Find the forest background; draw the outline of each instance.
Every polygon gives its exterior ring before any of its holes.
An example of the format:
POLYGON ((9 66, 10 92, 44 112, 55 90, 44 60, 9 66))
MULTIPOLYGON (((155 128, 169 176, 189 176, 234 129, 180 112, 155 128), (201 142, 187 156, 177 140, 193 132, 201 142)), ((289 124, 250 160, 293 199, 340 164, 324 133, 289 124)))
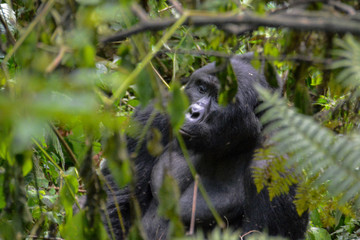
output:
MULTIPOLYGON (((288 190, 289 185, 297 182, 298 186, 295 204, 300 215, 308 209, 311 217, 306 239, 358 239, 360 235, 359 197, 360 187, 360 125, 359 121, 360 49, 360 6, 358 1, 312 0, 293 1, 237 0, 191 1, 119 0, 2 0, 0 13, 0 239, 108 239, 99 216, 105 200, 99 166, 104 156, 112 165, 117 183, 122 186, 132 181, 133 172, 129 158, 120 141, 129 130, 131 112, 140 104, 145 105, 151 101, 159 102, 159 110, 169 113, 175 130, 181 125, 187 106, 180 86, 193 71, 209 62, 228 58, 236 54, 255 52, 253 66, 263 71, 272 86, 279 87, 276 76, 280 77, 281 92, 273 93, 258 89, 264 103, 258 109, 271 109, 262 119, 268 133, 276 128, 269 145, 257 152, 256 159, 271 159, 272 163, 268 168, 255 170, 255 181, 259 190, 268 186, 271 198, 288 190), (72 207, 78 196, 86 193, 92 198, 91 206, 74 215, 72 207), (292 167, 296 174, 288 174, 287 167, 292 167)), ((155 155, 162 147, 157 133, 144 131, 143 137, 149 140, 149 147, 155 155)), ((209 239, 240 239, 240 233, 216 229, 209 239)), ((164 200, 176 204, 175 196, 165 193, 164 200)), ((231 80, 224 89, 221 94, 231 94, 231 80)), ((194 236, 182 236, 181 239, 203 239, 202 234, 194 236)), ((273 239, 265 235, 257 235, 252 239, 273 239)))

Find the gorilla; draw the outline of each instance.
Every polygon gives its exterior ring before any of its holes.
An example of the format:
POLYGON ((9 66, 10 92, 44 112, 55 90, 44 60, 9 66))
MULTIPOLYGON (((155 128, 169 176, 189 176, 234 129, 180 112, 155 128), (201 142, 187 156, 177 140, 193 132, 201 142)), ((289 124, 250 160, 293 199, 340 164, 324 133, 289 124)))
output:
MULTIPOLYGON (((251 65, 252 54, 245 54, 229 59, 238 83, 237 93, 234 100, 225 106, 219 105, 218 98, 220 83, 216 73, 218 69, 215 63, 211 63, 195 71, 184 88, 191 104, 185 116, 185 122, 179 132, 182 136, 188 149, 191 161, 214 207, 230 228, 239 229, 244 233, 254 230, 265 231, 272 235, 279 235, 293 239, 302 239, 306 230, 308 221, 308 214, 298 215, 293 203, 295 192, 293 186, 288 194, 284 194, 270 201, 266 188, 258 193, 252 178, 252 166, 264 164, 259 161, 252 161, 254 152, 262 143, 261 125, 255 109, 259 103, 257 92, 254 87, 254 83, 269 88, 264 76, 256 71, 251 65)), ((142 225, 149 239, 166 239, 169 221, 157 216, 158 194, 165 172, 170 173, 177 182, 180 190, 180 217, 185 226, 189 226, 191 221, 194 184, 194 180, 176 139, 170 139, 170 125, 167 115, 157 114, 151 126, 160 130, 162 134, 162 145, 167 146, 161 155, 156 157, 149 154, 146 147, 146 143, 142 143, 141 149, 134 160, 136 172, 136 186, 131 194, 129 187, 121 188, 116 187, 109 170, 106 166, 101 170, 113 189, 112 194, 108 188, 107 209, 115 236, 119 239, 124 239, 116 207, 115 201, 119 204, 124 226, 127 232, 132 224, 131 197, 135 196, 142 212, 142 225)), ((212 230, 216 226, 215 220, 202 195, 198 193, 196 201, 195 227, 205 232, 212 230)), ((152 105, 135 112, 133 118, 144 126, 153 110, 152 105)), ((133 136, 127 136, 128 152, 134 152, 139 139, 133 136)))

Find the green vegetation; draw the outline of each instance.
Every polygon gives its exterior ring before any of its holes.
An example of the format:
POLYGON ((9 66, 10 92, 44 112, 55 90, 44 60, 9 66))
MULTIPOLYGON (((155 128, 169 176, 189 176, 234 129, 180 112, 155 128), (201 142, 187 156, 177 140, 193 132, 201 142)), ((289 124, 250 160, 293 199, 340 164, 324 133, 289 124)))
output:
MULTIPOLYGON (((121 186, 133 183, 133 169, 123 140, 125 135, 140 130, 143 138, 150 139, 148 146, 154 155, 162 151, 159 133, 137 125, 129 119, 135 107, 154 101, 158 110, 168 113, 175 132, 181 125, 188 100, 181 90, 181 82, 196 69, 211 61, 219 62, 234 55, 252 51, 256 54, 252 65, 264 71, 270 84, 277 87, 277 74, 282 79, 284 99, 259 87, 259 92, 264 102, 257 110, 270 109, 261 117, 269 140, 264 148, 257 152, 256 158, 273 160, 267 169, 255 169, 255 179, 258 189, 268 186, 271 198, 287 191, 292 183, 298 183, 296 204, 299 215, 308 209, 311 217, 307 240, 334 239, 358 239, 360 234, 360 171, 360 44, 359 3, 355 1, 278 1, 253 0, 178 1, 72 0, 7 0, 1 2, 0 25, 0 239, 109 239, 99 217, 106 198, 103 189, 104 180, 99 170, 102 158, 108 159, 116 181, 121 186), (85 192, 90 198, 85 209, 73 215, 73 206, 85 192), (294 169, 289 175, 288 168, 294 169)), ((161 214, 172 220, 172 236, 187 240, 177 214, 176 189, 172 178, 161 190, 161 214)), ((235 83, 225 81, 219 97, 224 105, 234 94, 235 83)), ((239 233, 216 229, 208 239, 239 239, 239 233)), ((250 239, 273 239, 264 234, 250 233, 250 239)), ((128 238, 141 239, 141 232, 133 230, 128 238)), ((202 233, 197 233, 192 239, 203 239, 202 233)), ((141 229, 139 220, 135 229, 141 229)))

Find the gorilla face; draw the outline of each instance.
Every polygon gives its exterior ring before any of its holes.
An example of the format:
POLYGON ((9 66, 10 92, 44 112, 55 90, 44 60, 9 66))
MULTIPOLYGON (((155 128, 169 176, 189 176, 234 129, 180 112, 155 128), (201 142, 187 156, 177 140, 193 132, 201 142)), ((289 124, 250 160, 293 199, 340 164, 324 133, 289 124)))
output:
POLYGON ((246 55, 241 57, 231 58, 231 63, 238 82, 238 91, 234 101, 225 106, 218 105, 218 96, 220 87, 220 83, 214 71, 215 67, 215 63, 211 63, 196 71, 191 75, 190 80, 186 86, 185 91, 189 98, 191 103, 188 112, 185 117, 185 122, 180 131, 186 142, 188 148, 206 152, 231 151, 231 152, 244 150, 248 151, 256 146, 259 138, 261 127, 257 117, 253 111, 258 104, 257 95, 253 85, 256 82, 262 85, 266 85, 265 81, 249 63, 246 55))

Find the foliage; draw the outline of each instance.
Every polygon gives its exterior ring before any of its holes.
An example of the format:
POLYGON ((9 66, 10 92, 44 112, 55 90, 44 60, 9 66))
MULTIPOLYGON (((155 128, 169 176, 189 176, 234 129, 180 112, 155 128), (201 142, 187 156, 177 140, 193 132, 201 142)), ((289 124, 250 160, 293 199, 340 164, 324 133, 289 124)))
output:
MULTIPOLYGON (((311 218, 307 239, 355 239, 359 233, 359 168, 360 144, 359 127, 360 43, 357 37, 330 32, 298 31, 291 28, 265 27, 250 23, 244 24, 190 26, 186 21, 189 16, 212 17, 225 13, 229 16, 233 14, 253 13, 261 17, 274 15, 287 9, 301 11, 308 15, 324 17, 335 12, 345 20, 352 20, 352 11, 358 14, 359 4, 354 1, 343 1, 335 5, 321 1, 298 6, 290 1, 182 1, 182 11, 171 6, 169 1, 136 1, 72 0, 21 0, 17 1, 1 1, 0 39, 0 239, 44 238, 87 239, 114 239, 107 236, 100 217, 105 201, 103 186, 106 182, 98 171, 103 157, 107 158, 119 186, 133 185, 133 168, 126 149, 124 134, 141 133, 141 141, 148 139, 148 147, 155 156, 162 151, 159 132, 150 128, 151 117, 143 128, 129 118, 135 107, 153 102, 157 111, 167 113, 170 117, 175 136, 182 123, 188 103, 180 84, 196 69, 211 61, 215 61, 220 65, 233 55, 252 51, 256 54, 252 64, 265 74, 271 86, 278 89, 284 97, 258 89, 265 102, 257 110, 267 110, 262 116, 269 145, 258 150, 257 160, 270 160, 268 167, 255 169, 255 182, 259 190, 267 186, 271 198, 287 191, 292 184, 298 183, 296 204, 300 214, 310 208, 311 218), (174 18, 175 22, 171 27, 157 31, 144 31, 120 41, 103 43, 104 38, 129 29, 144 20, 139 9, 144 9, 147 20, 174 18), (74 205, 84 205, 84 209, 74 214, 74 205)), ((204 239, 202 233, 186 238, 178 214, 176 184, 170 181, 161 188, 161 213, 172 221, 171 236, 188 239, 204 239)), ((224 104, 231 102, 237 88, 231 67, 227 65, 218 75, 222 80, 219 101, 224 104)), ((207 239, 239 239, 239 233, 216 229, 207 239)), ((138 218, 130 233, 130 238, 143 238, 141 222, 138 218)), ((250 239, 272 239, 265 234, 251 233, 250 239)))

